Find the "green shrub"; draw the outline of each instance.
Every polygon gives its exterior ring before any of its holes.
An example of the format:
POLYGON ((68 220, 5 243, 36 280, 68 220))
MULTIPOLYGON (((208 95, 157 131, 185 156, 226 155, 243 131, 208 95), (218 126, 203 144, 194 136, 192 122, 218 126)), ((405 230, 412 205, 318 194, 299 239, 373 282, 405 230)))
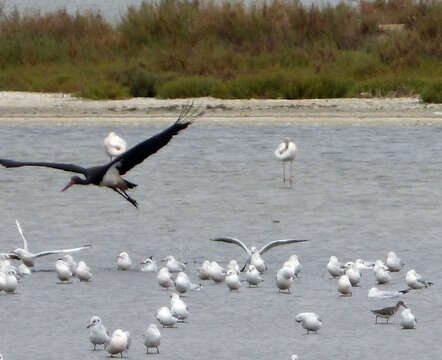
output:
POLYGON ((121 99, 129 97, 129 89, 115 82, 106 80, 101 82, 89 84, 84 87, 81 91, 74 95, 95 100, 104 99, 121 99))
POLYGON ((421 92, 421 96, 422 98, 425 102, 436 103, 442 103, 442 81, 439 81, 426 85, 421 92))
POLYGON ((216 84, 216 80, 209 78, 202 77, 198 76, 193 76, 189 77, 182 77, 166 82, 159 88, 158 93, 159 98, 178 98, 197 97, 210 96, 213 88, 216 84))

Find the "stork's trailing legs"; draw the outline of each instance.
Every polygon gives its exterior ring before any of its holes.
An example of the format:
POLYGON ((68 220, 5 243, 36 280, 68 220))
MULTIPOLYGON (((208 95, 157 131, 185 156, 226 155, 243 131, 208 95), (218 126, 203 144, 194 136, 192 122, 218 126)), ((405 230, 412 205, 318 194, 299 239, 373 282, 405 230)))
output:
POLYGON ((112 189, 137 208, 138 206, 138 205, 137 201, 129 196, 123 189, 117 188, 112 188, 112 189))

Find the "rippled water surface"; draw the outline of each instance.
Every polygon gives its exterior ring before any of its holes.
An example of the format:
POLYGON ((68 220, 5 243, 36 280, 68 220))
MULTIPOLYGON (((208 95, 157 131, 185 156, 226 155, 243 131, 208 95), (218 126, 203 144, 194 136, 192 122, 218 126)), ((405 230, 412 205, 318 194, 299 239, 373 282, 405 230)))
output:
MULTIPOLYGON (((241 262, 246 258, 239 247, 208 241, 213 236, 229 235, 258 246, 277 238, 308 238, 310 242, 272 249, 264 257, 270 267, 260 288, 242 287, 239 293, 230 294, 224 284, 204 283, 202 291, 189 293, 185 299, 190 309, 189 322, 176 329, 161 329, 163 338, 158 359, 287 359, 294 352, 302 359, 440 359, 441 308, 440 269, 442 143, 440 127, 389 126, 275 125, 221 125, 197 123, 179 135, 165 148, 125 176, 140 186, 130 194, 141 204, 138 211, 110 190, 93 187, 74 187, 63 193, 59 190, 69 181, 70 173, 40 168, 0 169, 0 215, 1 222, 0 251, 10 251, 22 245, 13 220, 20 220, 31 249, 37 251, 91 244, 92 248, 75 256, 86 261, 94 272, 93 282, 59 285, 52 269, 56 256, 40 258, 36 266, 37 272, 21 281, 16 295, 0 294, 0 351, 6 359, 104 359, 108 353, 101 351, 92 352, 86 327, 91 315, 99 314, 108 329, 124 328, 134 335, 128 358, 142 359, 146 357, 141 335, 158 308, 169 303, 170 292, 160 289, 153 274, 136 271, 118 272, 115 266, 116 254, 127 250, 136 264, 151 254, 158 260, 170 254, 188 262, 188 275, 197 282, 196 270, 203 259, 214 259, 225 265, 232 257, 241 262), (330 279, 324 267, 332 254, 346 261, 361 257, 368 260, 385 259, 389 250, 394 250, 406 263, 405 270, 412 268, 435 281, 434 287, 405 295, 403 299, 418 319, 417 330, 401 331, 398 318, 390 325, 375 325, 370 309, 388 306, 395 301, 367 299, 368 289, 374 285, 374 276, 369 272, 364 273, 360 288, 355 288, 351 298, 338 297, 335 280, 330 279), (291 189, 282 185, 281 166, 273 156, 273 150, 286 135, 295 139, 299 151, 295 166, 295 185, 291 189), (291 295, 277 294, 273 275, 291 253, 297 253, 304 267, 291 295), (315 310, 325 322, 318 335, 308 334, 294 321, 295 313, 315 310)), ((105 125, 97 123, 88 126, 56 125, 0 125, 1 158, 69 162, 89 166, 107 162, 100 142, 110 130, 115 130, 132 145, 161 130, 167 125, 105 125)), ((405 285, 403 272, 393 274, 393 283, 386 289, 403 289, 405 285)))

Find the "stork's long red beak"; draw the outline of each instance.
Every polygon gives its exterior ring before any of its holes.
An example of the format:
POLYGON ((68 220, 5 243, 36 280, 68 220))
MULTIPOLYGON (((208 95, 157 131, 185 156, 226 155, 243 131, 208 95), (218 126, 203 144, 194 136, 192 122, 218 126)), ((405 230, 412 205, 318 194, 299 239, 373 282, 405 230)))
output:
POLYGON ((74 182, 72 180, 60 191, 63 192, 67 190, 67 189, 73 185, 74 185, 74 182))

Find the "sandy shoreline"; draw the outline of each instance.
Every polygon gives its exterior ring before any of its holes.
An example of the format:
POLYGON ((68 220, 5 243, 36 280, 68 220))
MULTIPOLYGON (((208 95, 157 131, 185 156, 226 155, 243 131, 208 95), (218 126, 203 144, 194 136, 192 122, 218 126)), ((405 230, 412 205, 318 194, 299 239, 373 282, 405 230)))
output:
MULTIPOLYGON (((223 100, 211 98, 200 98, 194 99, 195 105, 206 111, 202 121, 215 122, 236 122, 240 121, 255 122, 282 122, 323 123, 329 122, 360 123, 375 122, 429 124, 436 123, 442 123, 442 104, 425 104, 417 98, 409 97, 405 98, 330 99, 294 100, 273 99, 269 100, 223 100)), ((115 122, 125 122, 132 121, 139 122, 168 120, 175 118, 181 106, 190 101, 183 99, 170 99, 135 98, 126 100, 100 101, 85 100, 65 94, 30 93, 24 92, 0 92, 0 122, 54 122, 61 123, 106 121, 115 122)))

